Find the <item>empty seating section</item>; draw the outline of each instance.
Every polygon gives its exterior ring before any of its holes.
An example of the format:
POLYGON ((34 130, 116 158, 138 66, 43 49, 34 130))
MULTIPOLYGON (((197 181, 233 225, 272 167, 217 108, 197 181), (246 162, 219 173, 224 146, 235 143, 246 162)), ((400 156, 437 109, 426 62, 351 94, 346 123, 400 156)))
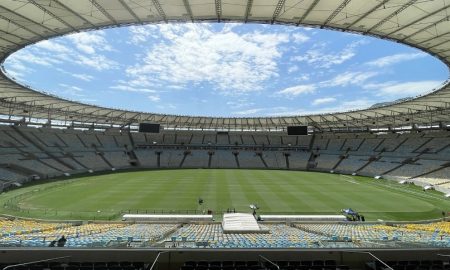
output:
POLYGON ((146 137, 144 133, 131 133, 131 136, 134 142, 134 143, 136 146, 143 145, 147 144, 146 137))
POLYGON ((230 145, 229 137, 228 134, 217 134, 217 145, 230 145))
POLYGON ((250 134, 243 134, 242 136, 241 134, 242 141, 244 145, 254 145, 256 144, 254 140, 252 135, 250 134))
POLYGON ((279 146, 283 145, 281 141, 281 135, 279 134, 275 134, 273 135, 269 134, 267 135, 269 142, 269 144, 272 146, 279 146))
POLYGON ((235 156, 231 151, 223 150, 216 150, 211 160, 211 168, 237 168, 237 165, 235 156))
POLYGON ((114 135, 114 139, 116 140, 117 145, 121 148, 127 146, 127 147, 131 147, 132 145, 129 135, 126 133, 122 133, 124 134, 118 134, 114 135))
POLYGON ((261 157, 257 155, 254 151, 240 151, 238 155, 239 163, 241 168, 265 168, 265 166, 261 159, 261 157))
POLYGON ((176 168, 180 167, 181 162, 183 159, 184 155, 183 151, 164 149, 166 150, 161 151, 160 158, 160 167, 165 168, 176 168))
POLYGON ((281 137, 283 145, 288 146, 293 146, 297 145, 297 136, 283 136, 281 137))
MULTIPOLYGON (((209 158, 208 151, 198 150, 193 150, 187 154, 183 164, 184 169, 185 168, 207 168, 208 166, 208 162, 209 158)), ((211 160, 215 160, 215 155, 211 160)))
POLYGON ((96 134, 82 133, 77 135, 79 136, 78 137, 83 143, 87 148, 95 147, 99 147, 100 146, 100 142, 99 141, 95 135, 96 134))
POLYGON ((206 145, 215 145, 216 143, 216 134, 206 134, 204 135, 203 144, 206 145))
POLYGON ((203 140, 204 136, 202 133, 196 134, 198 133, 194 133, 191 140, 191 144, 198 145, 199 145, 203 144, 203 140))
POLYGON ((316 169, 321 170, 330 170, 336 165, 340 158, 340 156, 338 155, 334 155, 320 154, 316 159, 317 164, 316 169))
POLYGON ((63 141, 67 147, 66 149, 69 151, 78 151, 85 148, 85 145, 81 142, 79 138, 76 134, 68 133, 68 131, 67 131, 64 133, 58 134, 58 137, 63 141))
POLYGON ((145 168, 238 168, 258 168, 303 170, 308 169, 327 171, 333 170, 343 173, 356 173, 369 176, 383 175, 391 177, 408 179, 418 177, 417 181, 448 186, 445 180, 450 180, 448 164, 450 160, 450 132, 446 131, 432 132, 371 134, 367 133, 324 133, 319 135, 297 136, 290 136, 283 132, 231 132, 163 131, 159 133, 129 133, 113 130, 102 132, 96 131, 8 126, 4 125, 0 127, 0 167, 14 166, 14 170, 2 170, 3 180, 11 179, 18 181, 29 179, 34 173, 42 177, 51 177, 69 173, 85 172, 89 170, 99 171, 114 168, 129 168, 136 155, 138 162, 134 166, 145 168))
POLYGON ((192 224, 185 227, 181 228, 167 239, 169 241, 173 239, 179 242, 183 242, 183 237, 188 242, 207 242, 209 248, 300 248, 317 247, 317 242, 326 239, 326 237, 316 234, 300 230, 286 225, 278 224, 274 225, 272 224, 262 226, 269 230, 269 233, 263 234, 236 234, 234 233, 224 234, 220 224, 216 224, 198 225, 192 224))
POLYGON ((280 169, 287 168, 285 158, 281 152, 271 151, 265 151, 262 156, 267 166, 270 168, 280 169))
POLYGON ((147 144, 164 144, 163 135, 164 134, 158 133, 159 134, 151 133, 147 133, 145 134, 146 138, 147 144))
POLYGON ((61 161, 69 165, 74 169, 72 170, 79 171, 86 171, 84 166, 83 166, 79 163, 74 160, 73 158, 69 157, 64 157, 60 158, 61 161))
POLYGON ((404 154, 415 152, 415 150, 419 148, 420 146, 424 144, 430 140, 429 138, 415 137, 410 137, 402 144, 398 147, 394 153, 401 155, 404 154))
POLYGON ((157 168, 157 155, 154 150, 138 149, 135 152, 136 155, 139 161, 141 166, 147 168, 157 168))
POLYGON ((229 136, 230 144, 233 145, 239 145, 243 144, 241 136, 237 134, 230 134, 229 136))
POLYGON ((19 174, 9 170, 6 168, 1 168, 0 166, 0 181, 7 182, 13 182, 15 181, 20 182, 27 179, 28 178, 23 175, 19 174))
POLYGON ((445 137, 437 137, 433 138, 425 144, 420 147, 417 151, 418 152, 426 151, 431 153, 435 153, 447 146, 450 145, 450 139, 447 134, 447 136, 445 137))
POLYGON ((46 128, 48 129, 36 129, 32 132, 31 133, 36 139, 37 140, 42 143, 47 147, 54 147, 58 146, 60 147, 64 147, 65 145, 55 134, 52 129, 46 128))
POLYGON ((373 176, 377 176, 382 175, 386 172, 393 169, 398 166, 402 164, 400 163, 405 159, 403 158, 384 157, 376 161, 373 161, 365 167, 359 172, 363 175, 373 176))
POLYGON ((94 170, 110 169, 110 168, 99 155, 94 152, 80 152, 78 153, 74 153, 74 159, 75 159, 86 167, 86 168, 94 170))
POLYGON ((266 135, 253 135, 254 140, 257 145, 269 145, 269 143, 268 139, 266 135))
POLYGON ((407 140, 407 139, 401 136, 400 137, 392 138, 385 138, 381 144, 375 149, 375 151, 379 151, 392 152, 396 150, 401 144, 407 140))
POLYGON ((186 133, 178 133, 176 136, 176 143, 179 144, 185 145, 190 144, 191 138, 192 138, 192 134, 186 133))
POLYGON ((329 144, 329 139, 327 138, 316 138, 314 141, 313 146, 313 150, 319 149, 322 150, 326 150, 327 148, 328 142, 329 144))
POLYGON ((50 158, 46 158, 44 159, 40 159, 41 162, 46 165, 57 170, 62 172, 69 171, 70 169, 69 167, 61 163, 54 159, 50 158))
POLYGON ((164 134, 163 141, 164 144, 175 144, 175 134, 164 134))
POLYGON ((355 172, 366 164, 368 163, 368 157, 366 156, 358 156, 350 155, 343 159, 342 162, 337 166, 336 171, 344 173, 348 173, 350 174, 355 172))
POLYGON ((96 134, 96 136, 100 142, 103 149, 115 149, 119 148, 114 138, 114 136, 110 135, 100 134, 96 134))
POLYGON ((361 145, 364 140, 365 139, 357 138, 349 138, 345 140, 344 144, 341 149, 344 151, 354 151, 358 150, 360 145, 361 145))
MULTIPOLYGON (((373 153, 374 149, 385 139, 377 138, 369 138, 364 140, 357 151, 360 153, 373 153)), ((356 151, 356 150, 353 149, 352 151, 356 151)))
POLYGON ((446 167, 442 169, 431 173, 425 176, 428 178, 435 179, 440 179, 437 181, 442 182, 443 182, 444 178, 446 180, 450 180, 449 178, 450 174, 450 167, 446 167))
MULTIPOLYGON (((327 152, 333 152, 335 153, 340 152, 340 151, 344 144, 346 140, 347 139, 333 139, 335 140, 330 140, 327 147, 327 152)), ((343 150, 345 150, 344 148, 343 150)))
POLYGON ((104 152, 104 157, 116 168, 123 168, 128 167, 130 166, 129 159, 128 155, 123 151, 120 151, 116 152, 104 152))
POLYGON ((296 169, 303 170, 307 168, 308 161, 311 155, 311 153, 306 151, 290 151, 289 154, 288 158, 289 162, 289 168, 292 169, 296 169))
POLYGON ((94 247, 119 246, 125 243, 133 243, 132 247, 171 246, 195 248, 196 247, 219 248, 297 248, 356 247, 372 247, 377 243, 385 247, 393 247, 398 243, 409 244, 422 244, 432 247, 450 247, 450 222, 441 222, 421 224, 406 223, 389 225, 380 224, 342 223, 294 223, 289 226, 285 224, 263 223, 259 224, 263 231, 262 233, 224 233, 221 223, 196 224, 141 224, 110 223, 106 224, 92 223, 80 225, 75 225, 68 223, 60 223, 40 222, 25 220, 12 220, 0 219, 0 246, 30 246, 41 247, 48 246, 50 242, 59 239, 63 234, 67 239, 66 247, 94 247))
POLYGON ((445 161, 429 160, 425 160, 419 159, 410 164, 405 164, 397 169, 389 173, 389 175, 408 178, 417 176, 422 174, 442 167, 442 165, 446 163, 445 161))

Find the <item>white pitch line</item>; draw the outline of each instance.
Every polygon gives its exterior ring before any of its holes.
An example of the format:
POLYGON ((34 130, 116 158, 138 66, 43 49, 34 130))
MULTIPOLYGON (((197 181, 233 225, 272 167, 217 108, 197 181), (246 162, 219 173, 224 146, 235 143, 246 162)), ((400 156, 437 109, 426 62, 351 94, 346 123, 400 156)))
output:
POLYGON ((359 184, 357 185, 361 184, 355 181, 354 180, 353 178, 345 175, 340 175, 340 176, 345 178, 349 178, 352 180, 343 180, 348 182, 350 183, 357 184, 359 184))

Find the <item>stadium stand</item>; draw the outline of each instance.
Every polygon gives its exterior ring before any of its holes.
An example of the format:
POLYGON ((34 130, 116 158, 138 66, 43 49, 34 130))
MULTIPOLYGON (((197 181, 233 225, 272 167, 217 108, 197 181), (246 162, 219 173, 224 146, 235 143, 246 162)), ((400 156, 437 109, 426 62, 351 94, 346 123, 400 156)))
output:
POLYGON ((311 136, 286 136, 279 133, 254 135, 245 132, 239 133, 204 134, 198 131, 175 133, 171 131, 154 134, 85 131, 9 126, 2 125, 0 129, 2 135, 0 143, 0 178, 3 183, 12 181, 23 182, 35 175, 44 178, 56 177, 68 173, 82 173, 88 170, 98 171, 136 167, 152 168, 257 168, 332 171, 349 174, 355 173, 367 176, 382 176, 394 179, 409 179, 436 185, 442 184, 441 189, 449 188, 445 180, 450 180, 448 176, 450 156, 447 146, 449 131, 396 134, 346 134, 311 136))

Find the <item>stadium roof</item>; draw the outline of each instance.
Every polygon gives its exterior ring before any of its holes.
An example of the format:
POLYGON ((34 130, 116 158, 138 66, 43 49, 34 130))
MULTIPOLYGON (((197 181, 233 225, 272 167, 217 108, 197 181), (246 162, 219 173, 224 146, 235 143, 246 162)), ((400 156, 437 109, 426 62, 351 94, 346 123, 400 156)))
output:
MULTIPOLYGON (((450 62, 450 0, 307 0, 75 0, 1 0, 0 5, 0 59, 4 60, 10 54, 30 44, 53 37, 88 30, 126 25, 156 23, 213 21, 222 22, 231 21, 235 22, 298 25, 333 29, 370 35, 410 45, 436 56, 449 66, 450 62)), ((3 74, 0 77, 0 114, 24 117, 89 123, 126 125, 147 122, 159 123, 170 128, 264 129, 294 125, 309 125, 321 129, 351 127, 370 127, 368 128, 407 126, 413 124, 450 124, 450 85, 448 81, 439 89, 427 95, 381 107, 355 111, 326 114, 301 116, 240 118, 187 116, 138 112, 106 108, 63 99, 33 90, 10 79, 3 74)))

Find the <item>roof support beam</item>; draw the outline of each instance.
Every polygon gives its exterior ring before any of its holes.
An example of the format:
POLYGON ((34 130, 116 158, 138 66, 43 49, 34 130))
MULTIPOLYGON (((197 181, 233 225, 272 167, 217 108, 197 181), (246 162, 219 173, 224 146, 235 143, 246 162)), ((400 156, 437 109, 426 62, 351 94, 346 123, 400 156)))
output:
POLYGON ((326 25, 334 19, 348 4, 351 0, 343 0, 343 2, 339 5, 337 9, 335 9, 332 13, 326 20, 324 23, 324 25, 326 25))
POLYGON ((248 21, 249 15, 250 17, 251 10, 253 6, 253 0, 247 0, 246 12, 245 13, 244 22, 247 23, 248 21))
MULTIPOLYGON (((418 45, 423 44, 438 38, 442 36, 444 36, 450 34, 450 31, 446 31, 448 32, 442 33, 440 34, 425 40, 419 42, 414 45, 418 45)), ((407 39, 406 37, 405 39, 407 39)))
POLYGON ((346 29, 348 29, 356 24, 367 17, 369 15, 378 9, 382 6, 383 6, 388 2, 391 0, 384 0, 382 1, 371 9, 362 15, 356 20, 352 23, 347 26, 346 29))
POLYGON ((12 36, 20 40, 25 40, 29 42, 30 40, 25 38, 12 33, 0 30, 0 33, 4 33, 3 34, 12 36))
POLYGON ((81 20, 86 24, 92 27, 95 27, 95 25, 93 24, 78 13, 76 12, 72 9, 63 3, 62 4, 61 0, 52 0, 62 7, 81 20))
POLYGON ((367 33, 371 32, 379 27, 388 21, 392 18, 400 13, 406 9, 410 6, 414 4, 417 0, 410 0, 395 11, 393 12, 389 15, 381 20, 376 24, 364 32, 367 33))
POLYGON ((167 23, 168 21, 165 13, 160 4, 158 0, 152 0, 153 5, 154 5, 163 21, 167 23))
MULTIPOLYGON (((0 36, 0 39, 12 44, 13 44, 17 46, 21 46, 22 45, 18 43, 5 38, 4 36, 0 36)), ((0 33, 4 33, 8 34, 8 33, 1 31, 0 32, 0 33)))
POLYGON ((184 5, 187 12, 190 18, 191 22, 194 22, 194 18, 190 5, 189 0, 183 0, 184 5))
POLYGON ((44 38, 44 36, 40 35, 40 34, 25 27, 15 22, 0 14, 0 19, 2 19, 13 25, 14 25, 19 28, 24 29, 24 30, 33 34, 39 37, 44 38))
POLYGON ((57 16, 53 13, 34 0, 29 0, 29 2, 41 10, 45 13, 49 14, 49 15, 62 24, 66 26, 72 30, 72 31, 76 32, 80 31, 73 26, 68 23, 60 18, 61 17, 57 16))
POLYGON ((98 10, 106 17, 112 22, 115 24, 117 24, 117 22, 114 17, 111 16, 101 5, 96 2, 96 0, 90 0, 90 1, 94 7, 98 10))
POLYGON ((142 22, 138 16, 136 14, 128 5, 128 4, 125 3, 124 0, 118 0, 121 5, 128 11, 137 22, 142 23, 142 22))
POLYGON ((221 20, 222 12, 221 0, 215 0, 215 6, 216 14, 218 22, 222 21, 221 20))
POLYGON ((309 14, 314 8, 318 3, 321 0, 314 0, 314 1, 308 8, 302 16, 297 23, 297 26, 301 24, 303 21, 309 14))
MULTIPOLYGON (((402 39, 399 40, 403 42, 406 40, 418 34, 419 33, 423 32, 441 23, 449 20, 450 19, 450 15, 444 18, 440 19, 440 20, 425 27, 420 29, 406 37, 405 37, 402 39)), ((439 36, 437 36, 425 41, 421 41, 421 42, 417 44, 420 44, 426 42, 435 38, 439 36)))
POLYGON ((277 4, 272 17, 271 24, 273 24, 277 18, 279 16, 282 9, 285 3, 285 0, 279 0, 277 4))
POLYGON ((395 30, 385 35, 388 36, 389 36, 404 29, 421 21, 432 16, 449 8, 449 6, 445 6, 441 8, 440 8, 437 10, 419 18, 395 30))
POLYGON ((430 50, 434 48, 442 45, 446 43, 450 42, 450 40, 445 40, 441 42, 434 45, 430 47, 427 47, 428 50, 430 50))
MULTIPOLYGON (((45 25, 32 20, 18 13, 3 6, 0 6, 0 10, 2 9, 7 11, 7 12, 19 17, 24 20, 32 23, 40 27, 41 27, 50 32, 57 34, 58 33, 54 30, 46 26, 45 25)), ((26 30, 30 32, 32 31, 26 30)), ((41 36, 42 38, 42 35, 38 35, 41 36)), ((8 20, 10 20, 9 18, 8 20)))

